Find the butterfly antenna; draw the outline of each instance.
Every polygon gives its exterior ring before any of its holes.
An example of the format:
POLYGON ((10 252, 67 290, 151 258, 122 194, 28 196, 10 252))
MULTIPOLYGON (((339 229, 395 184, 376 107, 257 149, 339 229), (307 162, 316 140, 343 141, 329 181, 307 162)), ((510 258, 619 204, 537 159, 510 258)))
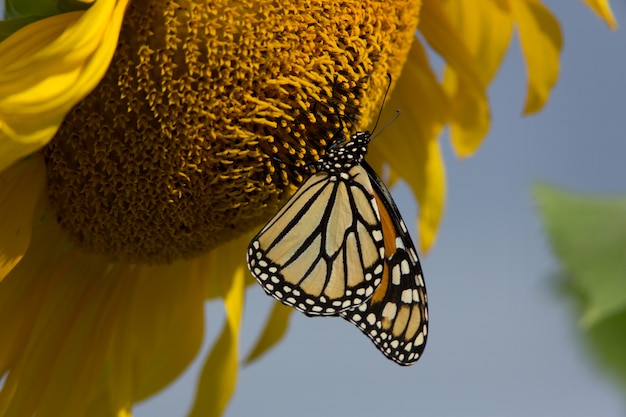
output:
POLYGON ((372 134, 375 132, 379 122, 386 99, 387 96, 391 85, 392 79, 391 75, 387 72, 387 76, 389 80, 388 86, 387 86, 379 112, 378 116, 375 123, 374 127, 372 130, 372 134))
POLYGON ((401 112, 399 108, 398 110, 397 108, 396 113, 392 119, 384 125, 378 133, 374 136, 372 136, 370 140, 372 140, 374 139, 384 132, 388 126, 392 124, 399 116, 401 112))
POLYGON ((380 119, 382 112, 383 107, 387 97, 391 83, 391 74, 386 74, 389 78, 389 83, 386 90, 376 123, 372 132, 371 141, 377 137, 385 131, 387 127, 393 123, 400 115, 400 111, 398 108, 394 117, 382 127, 380 131, 375 135, 373 135, 374 131, 375 131, 380 119))

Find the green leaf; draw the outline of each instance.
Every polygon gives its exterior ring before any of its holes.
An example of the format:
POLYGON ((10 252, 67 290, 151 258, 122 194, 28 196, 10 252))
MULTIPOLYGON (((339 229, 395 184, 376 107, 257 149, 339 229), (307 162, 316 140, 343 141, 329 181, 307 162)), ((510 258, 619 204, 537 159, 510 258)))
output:
POLYGON ((609 317, 593 326, 588 333, 588 338, 593 349, 608 370, 615 376, 619 377, 623 387, 626 388, 626 310, 609 317))
POLYGON ((594 197, 575 194, 545 185, 535 187, 535 197, 544 220, 545 227, 554 250, 566 271, 573 278, 572 286, 584 296, 582 324, 587 327, 626 309, 626 198, 594 197))
POLYGON ((607 366, 619 376, 626 386, 626 302, 626 197, 605 197, 575 194, 545 184, 534 187, 535 199, 544 222, 545 229, 553 250, 560 261, 564 270, 564 288, 567 294, 577 300, 581 308, 580 324, 596 353, 607 366))
POLYGON ((51 16, 67 12, 86 10, 92 5, 78 0, 5 0, 5 13, 4 20, 0 20, 0 42, 23 27, 38 20, 51 16))
POLYGON ((78 0, 5 0, 5 16, 9 19, 14 19, 28 17, 35 17, 42 18, 70 11, 85 10, 89 8, 91 4, 78 0))
POLYGON ((5 0, 5 15, 9 18, 17 18, 35 16, 48 16, 53 15, 59 12, 57 8, 57 0, 5 0))

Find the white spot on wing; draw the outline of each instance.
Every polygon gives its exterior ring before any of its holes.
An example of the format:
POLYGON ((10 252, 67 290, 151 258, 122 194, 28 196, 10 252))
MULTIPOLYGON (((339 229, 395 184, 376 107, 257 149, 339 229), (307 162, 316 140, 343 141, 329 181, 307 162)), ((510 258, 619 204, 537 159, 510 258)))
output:
POLYGON ((422 286, 423 287, 425 285, 423 279, 422 275, 420 273, 416 278, 416 282, 418 286, 422 286))
POLYGON ((392 278, 392 284, 395 285, 400 285, 401 281, 401 275, 400 268, 398 265, 394 265, 391 272, 392 278))
POLYGON ((400 265, 403 275, 408 275, 410 271, 410 266, 407 260, 405 259, 403 260, 402 260, 400 265))

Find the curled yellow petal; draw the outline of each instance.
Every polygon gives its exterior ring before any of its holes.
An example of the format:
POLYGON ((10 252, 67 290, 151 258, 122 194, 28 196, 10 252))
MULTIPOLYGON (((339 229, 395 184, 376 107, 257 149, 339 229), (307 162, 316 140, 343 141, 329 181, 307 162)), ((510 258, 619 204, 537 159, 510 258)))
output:
POLYGON ((519 33, 520 41, 526 62, 528 81, 527 93, 524 114, 529 114, 539 111, 548 100, 550 91, 557 81, 559 73, 559 56, 562 46, 562 36, 559 23, 546 7, 537 0, 527 0, 521 1, 515 0, 509 2, 519 33))
POLYGON ((446 70, 443 86, 449 93, 451 106, 450 110, 451 114, 450 126, 451 140, 454 150, 459 157, 467 157, 472 155, 479 147, 489 130, 490 126, 491 117, 488 99, 486 90, 481 92, 468 88, 466 84, 462 82, 455 73, 446 70))
POLYGON ((617 23, 614 16, 608 0, 583 0, 592 10, 606 22, 610 29, 615 30, 617 29, 617 23))
POLYGON ((496 73, 509 46, 513 28, 513 21, 508 9, 502 6, 498 1, 490 0, 481 2, 479 6, 472 2, 467 2, 452 0, 442 1, 442 6, 445 10, 446 15, 464 43, 476 64, 476 69, 480 74, 480 78, 486 82, 490 82, 496 73))
POLYGON ((0 227, 0 282, 23 257, 30 243, 34 216, 36 206, 45 186, 45 169, 43 158, 35 156, 15 164, 9 169, 0 173, 0 227))
MULTIPOLYGON (((447 15, 460 35, 476 63, 481 79, 488 83, 492 80, 508 48, 512 34, 513 22, 509 12, 498 3, 491 1, 482 2, 480 8, 470 2, 447 1, 442 3, 447 15)), ((452 144, 458 156, 463 157, 470 156, 476 151, 486 135, 490 126, 490 112, 486 88, 479 89, 472 85, 468 85, 466 77, 459 77, 457 71, 447 67, 444 75, 443 84, 449 98, 452 114, 450 123, 452 144)))
POLYGON ((425 0, 422 5, 420 16, 419 29, 431 47, 441 55, 452 69, 457 72, 460 77, 464 78, 470 87, 479 91, 484 90, 486 84, 481 75, 476 61, 467 47, 464 40, 442 6, 439 0, 425 0))
POLYGON ((51 139, 68 111, 94 88, 103 76, 114 53, 121 24, 128 0, 99 0, 86 12, 71 12, 43 19, 26 26, 12 35, 0 44, 0 172, 20 158, 33 152, 43 146, 51 139))
POLYGON ((260 337, 255 345, 245 360, 244 363, 248 364, 256 360, 275 346, 283 337, 289 325, 289 320, 294 309, 274 301, 272 310, 260 337))

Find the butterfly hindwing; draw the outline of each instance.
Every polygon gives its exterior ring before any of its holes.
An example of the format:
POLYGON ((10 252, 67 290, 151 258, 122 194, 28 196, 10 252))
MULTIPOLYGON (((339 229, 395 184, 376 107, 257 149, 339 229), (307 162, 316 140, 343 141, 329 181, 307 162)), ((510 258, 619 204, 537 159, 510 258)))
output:
POLYGON ((378 208, 367 172, 358 164, 338 175, 322 171, 310 176, 285 205, 251 242, 248 251, 248 266, 266 292, 287 305, 292 306, 308 315, 336 315, 340 312, 359 305, 369 298, 380 283, 383 271, 384 245, 378 208))
POLYGON ((385 186, 372 168, 363 162, 363 166, 367 171, 372 183, 381 216, 386 254, 382 283, 369 300, 354 309, 342 312, 341 316, 354 324, 373 341, 376 346, 385 356, 401 365, 409 365, 417 361, 425 348, 428 331, 427 297, 420 263, 412 241, 397 208, 385 186))

